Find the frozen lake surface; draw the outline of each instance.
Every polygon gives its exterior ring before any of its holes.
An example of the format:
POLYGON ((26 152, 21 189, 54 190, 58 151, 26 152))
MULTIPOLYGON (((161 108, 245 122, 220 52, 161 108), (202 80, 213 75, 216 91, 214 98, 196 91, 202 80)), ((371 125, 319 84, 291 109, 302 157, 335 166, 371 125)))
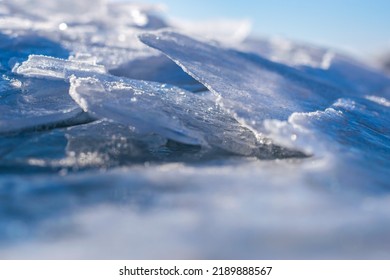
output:
POLYGON ((287 40, 247 36, 246 22, 236 21, 203 25, 196 23, 177 26, 156 6, 134 4, 125 2, 92 1, 2 0, 0 4, 0 259, 7 259, 293 259, 390 259, 390 77, 380 70, 333 50, 287 40))

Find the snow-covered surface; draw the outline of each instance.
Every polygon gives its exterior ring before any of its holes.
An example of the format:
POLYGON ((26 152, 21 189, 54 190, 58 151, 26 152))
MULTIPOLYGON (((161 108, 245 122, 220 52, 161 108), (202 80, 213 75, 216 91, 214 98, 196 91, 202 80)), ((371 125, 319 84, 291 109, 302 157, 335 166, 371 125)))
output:
POLYGON ((0 4, 0 258, 232 258, 367 259, 390 258, 390 167, 390 78, 383 72, 336 51, 283 39, 265 39, 246 37, 248 25, 245 21, 194 23, 181 23, 163 19, 161 7, 122 2, 96 1, 58 1, 2 0, 0 4))

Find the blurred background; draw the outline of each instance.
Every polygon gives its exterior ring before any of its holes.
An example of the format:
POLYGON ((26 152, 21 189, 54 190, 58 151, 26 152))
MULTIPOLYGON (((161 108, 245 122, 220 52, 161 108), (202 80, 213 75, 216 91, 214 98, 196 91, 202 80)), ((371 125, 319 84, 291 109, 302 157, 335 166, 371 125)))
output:
POLYGON ((250 20, 253 26, 252 33, 261 36, 279 36, 338 49, 366 59, 384 60, 385 53, 390 49, 390 1, 386 0, 318 0, 314 1, 302 0, 289 1, 285 0, 244 0, 238 1, 210 0, 145 0, 144 3, 164 3, 170 15, 179 18, 191 20, 203 20, 219 18, 244 19, 250 20))

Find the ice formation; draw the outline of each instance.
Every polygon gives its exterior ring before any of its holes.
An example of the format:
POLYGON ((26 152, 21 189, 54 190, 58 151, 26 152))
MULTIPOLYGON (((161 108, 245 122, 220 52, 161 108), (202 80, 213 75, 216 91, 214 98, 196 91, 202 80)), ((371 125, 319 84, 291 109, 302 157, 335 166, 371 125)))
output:
POLYGON ((224 258, 390 258, 389 194, 390 138, 390 77, 382 71, 336 51, 278 38, 264 39, 249 36, 247 21, 213 21, 205 23, 182 23, 166 19, 160 6, 134 4, 128 2, 90 1, 2 0, 0 7, 0 258, 224 258), (95 250, 82 250, 86 245, 95 250), (151 251, 149 243, 157 244, 151 251))
POLYGON ((160 50, 182 67, 182 69, 207 86, 209 90, 216 94, 223 106, 242 119, 256 127, 260 127, 263 120, 273 118, 285 120, 293 112, 303 112, 323 109, 330 105, 330 100, 334 100, 343 94, 336 89, 307 78, 301 73, 292 68, 283 65, 279 65, 263 58, 246 53, 242 53, 198 41, 186 36, 174 32, 161 31, 154 33, 140 35, 141 41, 155 48, 160 50))

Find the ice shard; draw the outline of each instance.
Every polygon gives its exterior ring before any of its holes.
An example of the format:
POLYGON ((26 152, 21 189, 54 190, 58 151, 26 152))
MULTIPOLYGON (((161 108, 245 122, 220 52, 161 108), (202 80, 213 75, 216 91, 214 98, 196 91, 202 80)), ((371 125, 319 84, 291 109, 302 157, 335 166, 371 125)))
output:
POLYGON ((28 64, 23 64, 14 68, 14 73, 23 75, 29 78, 22 78, 13 74, 8 72, 1 77, 0 82, 1 97, 0 102, 1 113, 0 118, 0 134, 10 134, 25 131, 71 125, 87 122, 91 120, 72 99, 68 93, 69 89, 69 85, 63 81, 68 71, 82 73, 86 72, 105 73, 104 67, 82 62, 67 61, 60 59, 56 59, 44 56, 30 55, 28 64))
POLYGON ((6 91, 1 93, 2 97, 0 100, 0 134, 11 134, 23 131, 54 127, 64 126, 86 122, 90 119, 68 95, 68 87, 63 81, 45 81, 33 79, 21 79, 23 81, 15 80, 17 88, 13 87, 6 91))
POLYGON ((194 92, 206 91, 207 89, 204 85, 195 80, 172 61, 162 54, 158 56, 153 56, 136 59, 130 61, 121 65, 116 68, 109 71, 112 75, 125 77, 133 79, 151 81, 173 85, 194 92))
POLYGON ((107 72, 106 71, 104 66, 94 64, 89 62, 73 60, 67 60, 45 56, 37 55, 31 55, 26 62, 23 63, 19 66, 14 69, 14 72, 18 74, 30 77, 52 79, 56 79, 63 80, 69 78, 69 76, 74 74, 83 75, 103 74, 107 72))
POLYGON ((199 41, 184 35, 169 31, 158 31, 151 33, 145 33, 140 36, 141 41, 148 45, 161 51, 178 64, 186 72, 203 84, 220 98, 220 103, 227 109, 236 114, 239 119, 244 120, 248 125, 260 129, 263 119, 286 119, 294 112, 304 112, 325 109, 334 100, 343 94, 338 89, 316 81, 308 77, 303 73, 297 70, 281 64, 275 63, 255 55, 228 49, 207 42, 199 41))

